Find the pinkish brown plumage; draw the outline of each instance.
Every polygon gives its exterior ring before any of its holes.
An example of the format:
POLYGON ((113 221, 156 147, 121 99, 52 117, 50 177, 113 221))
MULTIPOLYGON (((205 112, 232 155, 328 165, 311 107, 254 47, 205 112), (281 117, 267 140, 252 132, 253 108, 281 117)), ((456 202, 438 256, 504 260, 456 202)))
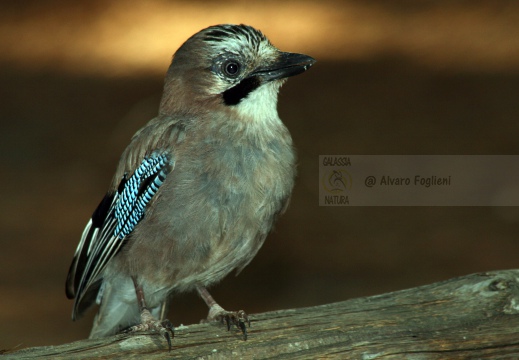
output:
POLYGON ((219 281, 231 271, 239 271, 250 262, 262 245, 276 218, 284 211, 292 190, 295 174, 295 157, 290 134, 279 118, 276 107, 278 91, 285 78, 303 72, 316 61, 308 56, 281 52, 273 46, 261 32, 244 25, 220 25, 204 29, 186 41, 176 53, 167 74, 159 115, 136 133, 122 155, 111 186, 85 229, 69 272, 66 289, 69 298, 75 298, 73 318, 77 318, 97 301, 100 305, 90 337, 109 336, 127 328, 134 330, 158 330, 170 341, 171 324, 163 318, 165 304, 171 294, 196 289, 210 307, 209 319, 225 318, 238 326, 246 336, 247 315, 243 311, 233 312, 222 309, 207 292, 206 287, 219 281))

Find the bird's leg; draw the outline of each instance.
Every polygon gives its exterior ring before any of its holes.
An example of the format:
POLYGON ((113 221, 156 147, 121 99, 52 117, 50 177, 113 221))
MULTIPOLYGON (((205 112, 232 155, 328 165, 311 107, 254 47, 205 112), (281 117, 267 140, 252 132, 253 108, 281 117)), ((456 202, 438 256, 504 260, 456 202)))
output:
POLYGON ((209 308, 207 319, 211 321, 215 320, 225 322, 229 331, 232 323, 242 331, 245 340, 247 340, 247 330, 246 323, 250 328, 250 320, 247 314, 243 310, 235 311, 227 311, 220 306, 214 299, 210 294, 206 288, 202 286, 197 286, 197 291, 209 308))
POLYGON ((166 319, 161 321, 154 318, 150 311, 146 306, 144 294, 142 286, 138 285, 135 278, 131 277, 134 283, 136 294, 138 304, 140 313, 141 323, 133 326, 129 328, 126 332, 149 331, 156 331, 160 333, 168 342, 169 350, 171 350, 171 339, 174 335, 173 327, 170 321, 166 319))

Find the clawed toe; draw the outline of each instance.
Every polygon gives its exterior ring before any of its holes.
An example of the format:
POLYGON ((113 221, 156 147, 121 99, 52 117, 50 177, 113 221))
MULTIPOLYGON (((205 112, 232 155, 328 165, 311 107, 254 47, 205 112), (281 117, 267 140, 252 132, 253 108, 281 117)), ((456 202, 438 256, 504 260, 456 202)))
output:
POLYGON ((172 343, 172 339, 174 336, 174 329, 172 323, 168 320, 167 319, 163 321, 162 320, 161 325, 159 331, 161 334, 166 340, 168 344, 169 350, 170 351, 171 351, 172 343))
POLYGON ((133 326, 127 329, 124 333, 130 333, 142 331, 154 331, 159 333, 166 339, 170 352, 172 345, 172 338, 174 338, 174 329, 172 323, 167 319, 162 321, 156 320, 146 308, 141 313, 141 323, 133 326))
POLYGON ((221 311, 213 315, 212 318, 226 324, 229 332, 233 324, 239 329, 240 329, 243 334, 244 340, 247 340, 247 326, 250 327, 250 320, 247 314, 243 310, 235 311, 227 311, 222 309, 221 311))
POLYGON ((212 321, 216 320, 227 324, 227 329, 230 331, 231 325, 235 325, 243 334, 244 340, 247 340, 247 326, 250 327, 250 320, 247 314, 243 310, 235 311, 227 311, 224 309, 214 300, 205 287, 201 286, 197 286, 197 290, 199 294, 205 301, 209 308, 209 313, 206 320, 212 321))

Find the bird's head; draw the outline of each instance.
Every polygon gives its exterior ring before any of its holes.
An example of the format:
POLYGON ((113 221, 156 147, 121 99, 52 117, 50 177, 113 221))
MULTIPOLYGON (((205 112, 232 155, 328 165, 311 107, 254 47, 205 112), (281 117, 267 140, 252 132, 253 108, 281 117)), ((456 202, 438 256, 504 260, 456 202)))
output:
POLYGON ((246 25, 217 25, 204 29, 187 40, 176 52, 166 77, 165 90, 161 105, 161 113, 168 113, 176 110, 189 111, 188 107, 198 104, 202 107, 222 106, 245 116, 260 117, 277 116, 276 104, 278 90, 286 78, 302 73, 315 63, 314 59, 306 55, 282 52, 272 45, 268 39, 258 30, 246 25))

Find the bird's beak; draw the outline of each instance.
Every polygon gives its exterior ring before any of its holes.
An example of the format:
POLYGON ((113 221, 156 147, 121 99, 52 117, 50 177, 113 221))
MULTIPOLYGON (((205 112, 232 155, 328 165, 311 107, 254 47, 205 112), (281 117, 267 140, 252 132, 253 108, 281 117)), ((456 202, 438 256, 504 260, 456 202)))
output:
POLYGON ((316 60, 309 56, 302 54, 281 52, 274 62, 264 67, 256 69, 250 76, 255 76, 260 78, 262 82, 266 82, 289 77, 297 75, 309 69, 316 61, 316 60))

